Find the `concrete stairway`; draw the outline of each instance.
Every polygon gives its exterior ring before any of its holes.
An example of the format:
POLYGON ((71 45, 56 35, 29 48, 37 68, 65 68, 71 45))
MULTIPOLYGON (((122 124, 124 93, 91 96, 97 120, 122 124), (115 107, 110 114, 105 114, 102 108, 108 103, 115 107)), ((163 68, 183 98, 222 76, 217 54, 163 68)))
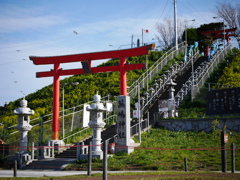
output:
MULTIPOLYGON (((185 72, 181 72, 181 74, 178 74, 173 80, 173 81, 178 84, 174 87, 176 94, 181 89, 183 84, 190 78, 192 71, 192 69, 190 65, 186 70, 185 72)), ((158 99, 162 100, 170 98, 169 97, 169 93, 166 88, 165 91, 160 94, 159 95, 152 107, 149 110, 148 109, 151 120, 154 116, 154 113, 158 112, 158 99)), ((194 71, 202 62, 207 61, 207 57, 203 56, 205 57, 200 57, 195 61, 194 66, 194 71)), ((145 115, 146 117, 146 114, 145 115)))
POLYGON ((75 162, 76 158, 48 158, 46 159, 34 160, 33 162, 26 166, 21 168, 23 170, 62 170, 67 164, 71 164, 75 162))

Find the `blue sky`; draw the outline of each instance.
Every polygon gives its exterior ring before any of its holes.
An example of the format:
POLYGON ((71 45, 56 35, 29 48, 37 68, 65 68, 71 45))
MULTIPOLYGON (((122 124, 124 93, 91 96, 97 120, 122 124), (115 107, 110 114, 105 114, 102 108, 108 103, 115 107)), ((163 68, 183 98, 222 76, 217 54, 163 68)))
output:
MULTIPOLYGON (((162 22, 163 18, 173 18, 173 0, 98 0, 1 0, 0 3, 0 98, 0 107, 6 102, 15 100, 50 84, 53 82, 53 78, 36 78, 36 72, 47 71, 54 67, 48 65, 36 66, 29 60, 29 56, 48 56, 72 54, 130 48, 131 40, 131 36, 134 35, 134 41, 136 44, 137 38, 141 38, 141 34, 142 28, 150 30, 148 34, 144 34, 144 43, 154 43, 153 39, 157 35, 156 28, 156 23, 162 22), (73 31, 77 31, 76 35, 73 31)), ((197 27, 204 23, 217 22, 211 17, 216 16, 214 10, 218 0, 177 0, 177 10, 178 18, 187 20, 196 19, 192 26, 197 27)), ((76 68, 76 64, 72 63, 73 64, 61 65, 64 69, 71 68, 76 68)), ((93 66, 103 62, 101 61, 94 61, 93 66)), ((228 2, 237 3, 239 0, 231 0, 228 2)))

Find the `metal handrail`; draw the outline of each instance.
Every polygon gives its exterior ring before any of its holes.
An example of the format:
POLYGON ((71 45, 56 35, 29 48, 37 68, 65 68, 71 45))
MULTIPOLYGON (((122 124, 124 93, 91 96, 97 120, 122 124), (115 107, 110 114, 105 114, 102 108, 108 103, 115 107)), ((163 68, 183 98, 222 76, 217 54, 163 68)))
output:
POLYGON ((202 76, 197 83, 193 85, 192 92, 193 90, 192 94, 194 98, 199 91, 200 91, 200 87, 202 87, 207 79, 214 70, 214 69, 224 57, 230 50, 231 52, 231 45, 228 45, 227 47, 223 49, 220 53, 215 55, 212 60, 210 65, 208 67, 204 74, 202 76), (223 57, 220 59, 219 59, 222 55, 223 57))
POLYGON ((181 42, 183 43, 179 44, 179 49, 177 50, 175 50, 175 47, 174 47, 168 51, 161 57, 148 69, 129 87, 129 96, 131 97, 135 97, 137 94, 137 87, 139 83, 141 87, 145 87, 145 84, 147 83, 144 83, 145 79, 150 77, 154 77, 156 75, 152 72, 159 72, 167 63, 168 58, 172 58, 171 59, 175 56, 174 55, 178 54, 184 50, 185 50, 186 46, 185 42, 181 42), (160 69, 159 67, 160 65, 160 69), (155 75, 152 75, 153 74, 155 75))
MULTIPOLYGON (((68 139, 76 135, 83 133, 83 132, 88 130, 91 128, 89 126, 77 132, 66 137, 60 140, 67 141, 67 145, 68 143, 68 139)), ((105 122, 111 118, 115 119, 114 118, 118 116, 115 114, 113 115, 108 117, 103 120, 105 122)))
POLYGON ((142 108, 142 112, 144 111, 147 106, 149 106, 149 105, 151 102, 156 100, 156 96, 166 87, 168 82, 172 77, 178 73, 183 71, 183 69, 185 69, 192 61, 194 59, 198 58, 199 54, 199 51, 197 51, 188 61, 184 63, 182 67, 177 70, 179 71, 174 71, 165 81, 162 85, 163 86, 159 87, 158 91, 155 92, 153 96, 149 98, 149 99, 144 105, 142 108))
MULTIPOLYGON (((200 89, 200 87, 202 87, 207 79, 219 62, 223 59, 225 54, 226 54, 231 50, 231 46, 228 46, 221 51, 214 55, 211 61, 207 61, 206 65, 201 73, 197 78, 198 79, 194 79, 194 82, 193 87, 191 83, 189 87, 190 89, 190 91, 185 92, 188 93, 183 95, 185 96, 191 92, 193 99, 199 91, 200 89), (220 57, 223 56, 222 58, 220 57)), ((176 94, 175 98, 175 102, 177 102, 177 101, 176 97, 180 97, 180 91, 176 94)), ((188 81, 192 82, 193 76, 192 74, 186 82, 188 81)), ((178 103, 177 103, 176 104, 177 109, 179 105, 178 103)), ((197 69, 196 69, 194 73, 195 73, 197 69)), ((183 86, 185 84, 184 82, 183 86)), ((180 102, 181 103, 182 99, 180 102)))

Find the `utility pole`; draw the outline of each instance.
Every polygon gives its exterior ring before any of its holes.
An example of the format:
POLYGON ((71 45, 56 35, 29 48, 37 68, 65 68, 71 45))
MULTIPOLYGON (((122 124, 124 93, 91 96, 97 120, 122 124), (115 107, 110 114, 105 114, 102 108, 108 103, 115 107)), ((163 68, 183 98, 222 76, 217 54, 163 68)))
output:
POLYGON ((175 41, 175 45, 177 51, 178 49, 178 43, 177 28, 177 7, 176 0, 174 0, 174 24, 175 38, 174 37, 175 41))
POLYGON ((131 48, 133 48, 133 39, 134 35, 132 33, 131 42, 131 48))

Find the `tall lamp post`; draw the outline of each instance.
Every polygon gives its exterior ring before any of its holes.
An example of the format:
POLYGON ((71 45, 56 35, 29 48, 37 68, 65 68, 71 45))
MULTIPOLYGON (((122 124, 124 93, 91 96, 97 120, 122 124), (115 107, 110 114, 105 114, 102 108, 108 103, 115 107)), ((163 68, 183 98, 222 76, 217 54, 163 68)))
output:
MULTIPOLYGON (((194 71, 193 58, 191 58, 192 70, 192 84, 191 97, 191 101, 193 101, 193 93, 194 79, 194 71)), ((187 44, 188 46, 187 39, 187 22, 191 21, 195 21, 195 19, 191 19, 193 20, 187 20, 185 26, 185 34, 186 48, 186 55, 187 53, 187 44)))
MULTIPOLYGON (((224 36, 224 44, 223 42, 225 48, 225 21, 226 20, 222 19, 223 20, 223 24, 224 36)), ((220 17, 213 17, 213 19, 218 19, 220 17)))
MULTIPOLYGON (((65 85, 68 85, 70 83, 65 83, 64 85, 63 83, 62 97, 62 138, 65 138, 65 131, 64 128, 65 130, 64 122, 65 124, 64 115, 64 109, 65 111, 64 106, 64 102, 65 88, 64 90, 65 85)), ((70 84, 74 85, 78 85, 80 83, 76 82, 74 82, 70 84)))
POLYGON ((190 20, 187 20, 185 26, 185 39, 187 45, 187 22, 194 21, 196 20, 194 19, 190 20))

